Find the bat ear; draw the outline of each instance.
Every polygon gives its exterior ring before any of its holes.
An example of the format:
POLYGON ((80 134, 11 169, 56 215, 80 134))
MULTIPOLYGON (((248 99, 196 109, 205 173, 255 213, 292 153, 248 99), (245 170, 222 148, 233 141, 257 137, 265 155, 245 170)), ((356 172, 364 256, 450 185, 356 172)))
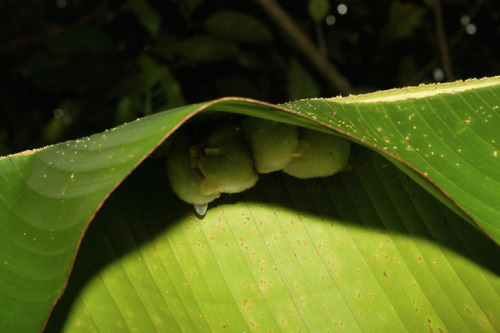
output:
POLYGON ((311 151, 311 147, 310 144, 303 140, 301 140, 299 139, 295 150, 293 154, 293 157, 296 158, 306 155, 311 151))
POLYGON ((200 190, 201 194, 206 195, 210 195, 214 194, 218 192, 219 185, 213 180, 208 178, 205 178, 201 181, 200 186, 200 190))

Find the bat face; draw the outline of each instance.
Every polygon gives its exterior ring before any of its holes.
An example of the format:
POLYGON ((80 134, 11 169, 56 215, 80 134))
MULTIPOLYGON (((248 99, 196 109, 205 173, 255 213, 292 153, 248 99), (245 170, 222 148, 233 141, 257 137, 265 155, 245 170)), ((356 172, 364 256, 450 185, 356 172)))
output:
POLYGON ((204 140, 191 145, 189 136, 185 132, 177 135, 170 148, 167 158, 167 173, 173 190, 181 200, 193 204, 197 213, 203 217, 207 209, 208 203, 219 197, 221 193, 239 193, 253 186, 257 181, 260 173, 267 173, 281 170, 289 175, 303 179, 330 176, 345 168, 349 155, 349 141, 336 136, 312 130, 257 118, 245 117, 241 123, 242 130, 233 125, 223 125, 213 130, 204 140))
POLYGON ((174 192, 180 199, 188 203, 196 205, 206 205, 219 196, 215 193, 206 195, 201 193, 200 188, 203 177, 197 168, 193 168, 189 148, 189 139, 185 133, 179 133, 181 134, 176 136, 168 152, 167 159, 167 173, 170 184, 174 192))
POLYGON ((239 193, 253 186, 258 181, 258 174, 255 170, 252 157, 248 148, 242 138, 241 133, 242 132, 231 126, 224 126, 215 130, 203 145, 198 166, 200 171, 205 178, 202 183, 203 188, 202 193, 239 193))

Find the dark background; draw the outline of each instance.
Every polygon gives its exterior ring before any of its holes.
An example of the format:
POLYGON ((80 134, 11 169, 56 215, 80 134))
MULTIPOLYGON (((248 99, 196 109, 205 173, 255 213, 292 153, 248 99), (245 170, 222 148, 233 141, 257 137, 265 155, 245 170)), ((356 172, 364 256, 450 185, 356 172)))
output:
POLYGON ((469 1, 461 0, 423 0, 419 1, 371 0, 355 0, 337 1, 319 0, 274 2, 283 10, 284 16, 272 16, 262 0, 131 0, 127 1, 69 0, 0 0, 0 156, 91 134, 146 115, 182 105, 228 96, 250 97, 273 103, 281 103, 301 98, 334 96, 339 94, 360 93, 404 86, 496 75, 500 74, 500 2, 496 0, 469 1), (287 15, 315 45, 307 50, 329 61, 347 82, 348 89, 339 88, 334 77, 319 69, 305 53, 305 47, 296 41, 298 30, 284 32, 282 24, 287 15))

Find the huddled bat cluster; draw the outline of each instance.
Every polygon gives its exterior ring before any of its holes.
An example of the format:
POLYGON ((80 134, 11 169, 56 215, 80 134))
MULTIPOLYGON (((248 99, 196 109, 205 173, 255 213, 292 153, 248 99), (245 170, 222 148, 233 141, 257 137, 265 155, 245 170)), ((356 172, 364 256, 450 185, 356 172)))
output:
POLYGON ((257 182, 260 174, 281 171, 295 177, 304 179, 309 178, 330 176, 345 168, 349 157, 349 141, 333 135, 287 124, 246 116, 239 125, 223 125, 215 129, 199 142, 192 142, 192 138, 184 131, 175 136, 167 155, 167 171, 170 184, 177 196, 184 201, 194 205, 196 212, 200 215, 204 215, 210 202, 219 197, 221 193, 239 193, 251 187, 257 182))

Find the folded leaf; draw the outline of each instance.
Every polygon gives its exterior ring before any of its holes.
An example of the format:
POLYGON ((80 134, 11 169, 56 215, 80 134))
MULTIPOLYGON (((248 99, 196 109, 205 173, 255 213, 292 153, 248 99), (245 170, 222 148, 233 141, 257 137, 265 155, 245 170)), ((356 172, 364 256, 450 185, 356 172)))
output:
MULTIPOLYGON (((90 137, 0 158, 0 284, 0 328, 9 331, 38 331, 44 326, 55 301, 62 294, 85 230, 96 213, 104 232, 104 246, 88 245, 101 254, 83 254, 83 265, 98 266, 86 280, 89 293, 75 298, 76 310, 88 303, 90 325, 104 331, 120 328, 175 327, 211 330, 303 327, 314 331, 333 326, 369 331, 384 323, 397 330, 427 327, 455 331, 463 326, 475 331, 479 326, 495 330, 499 319, 498 246, 485 240, 391 166, 392 165, 361 150, 351 163, 354 171, 322 181, 298 181, 271 175, 255 189, 219 202, 207 212, 206 220, 195 220, 175 198, 159 216, 158 205, 148 206, 148 200, 164 200, 172 194, 168 187, 157 189, 152 178, 143 178, 154 187, 143 192, 128 190, 133 198, 110 205, 112 215, 98 212, 106 199, 144 159, 176 129, 196 114, 210 118, 217 112, 229 112, 273 120, 338 134, 381 154, 498 244, 500 240, 499 145, 499 117, 500 78, 494 78, 435 86, 424 86, 344 98, 305 100, 277 106, 240 98, 230 98, 184 107, 149 116, 90 137), (127 237, 121 238, 122 230, 152 214, 151 224, 145 219, 148 231, 127 229, 127 237), (157 222, 170 221, 171 227, 160 231, 157 222), (102 306, 119 299, 115 308, 102 306), (118 275, 108 272, 118 265, 118 275), (162 296, 157 303, 154 293, 162 296), (154 273, 160 267, 161 275, 154 273)), ((79 322, 71 315, 62 319, 70 326, 79 322)), ((133 189, 141 184, 133 180, 133 189)))

